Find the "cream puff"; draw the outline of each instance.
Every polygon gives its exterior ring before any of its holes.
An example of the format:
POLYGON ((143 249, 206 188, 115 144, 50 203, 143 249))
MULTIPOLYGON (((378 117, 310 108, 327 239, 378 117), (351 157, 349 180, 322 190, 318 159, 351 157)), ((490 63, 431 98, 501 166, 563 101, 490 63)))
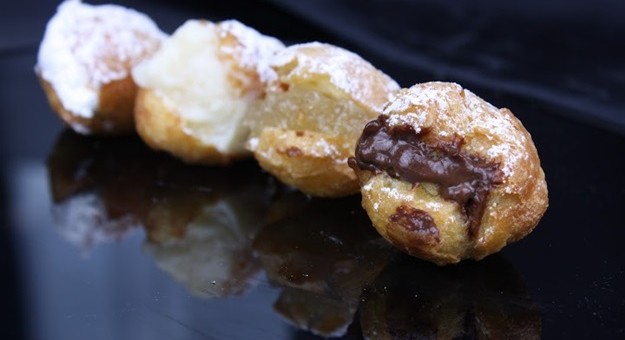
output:
POLYGON ((131 75, 131 69, 158 49, 165 36, 148 16, 134 10, 115 5, 102 5, 94 6, 85 4, 78 0, 67 0, 59 5, 56 13, 47 24, 46 30, 38 52, 36 73, 52 108, 66 124, 76 131, 83 134, 119 134, 134 132, 134 122, 133 113, 137 87, 131 75))
POLYGON ((548 203, 548 190, 537 151, 529 133, 510 110, 497 108, 471 92, 454 83, 432 82, 416 85, 397 94, 397 98, 388 105, 381 116, 366 125, 358 142, 354 158, 349 161, 360 181, 363 205, 378 232, 389 241, 407 253, 440 264, 454 263, 467 258, 480 259, 523 237, 532 231, 546 210, 548 203))

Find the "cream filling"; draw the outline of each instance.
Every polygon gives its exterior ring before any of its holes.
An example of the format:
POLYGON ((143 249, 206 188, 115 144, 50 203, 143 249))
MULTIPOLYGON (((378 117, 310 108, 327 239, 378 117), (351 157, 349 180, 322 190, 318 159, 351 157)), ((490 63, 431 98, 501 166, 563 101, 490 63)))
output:
POLYGON ((241 90, 234 87, 229 80, 230 65, 219 59, 219 43, 215 25, 209 22, 196 20, 189 20, 179 28, 152 58, 135 67, 133 74, 135 81, 142 87, 154 90, 163 100, 170 110, 182 118, 184 132, 196 138, 206 145, 211 145, 221 152, 236 152, 244 150, 244 142, 249 130, 241 124, 246 114, 249 102, 242 97, 241 90))

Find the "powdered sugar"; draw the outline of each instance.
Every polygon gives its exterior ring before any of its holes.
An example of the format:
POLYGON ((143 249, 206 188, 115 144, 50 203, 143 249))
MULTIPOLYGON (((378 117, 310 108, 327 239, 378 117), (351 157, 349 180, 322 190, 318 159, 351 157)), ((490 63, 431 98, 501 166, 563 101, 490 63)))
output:
POLYGON ((413 127, 416 133, 418 133, 421 131, 421 127, 425 124, 426 117, 423 112, 410 112, 403 115, 391 115, 387 121, 389 126, 396 126, 409 125, 413 127))
MULTIPOLYGON (((387 186, 381 183, 374 177, 366 182, 361 188, 362 192, 374 192, 378 190, 386 196, 393 199, 400 201, 410 202, 414 200, 414 197, 410 194, 403 193, 399 189, 392 187, 387 186)), ((387 176, 386 174, 381 176, 387 176)))
POLYGON ((333 157, 338 155, 339 153, 335 146, 330 143, 324 138, 320 138, 315 141, 314 146, 311 150, 312 156, 323 157, 333 157))
POLYGON ((239 44, 233 47, 227 46, 222 46, 222 52, 229 54, 236 55, 237 60, 243 68, 255 70, 259 77, 260 81, 265 83, 276 79, 276 75, 272 68, 268 64, 269 59, 277 52, 283 49, 284 45, 278 40, 272 37, 263 35, 254 29, 243 24, 236 20, 226 20, 218 24, 220 30, 220 34, 230 34, 236 38, 239 44))
POLYGON ((513 148, 508 144, 502 143, 500 144, 495 144, 486 151, 489 157, 496 159, 502 159, 506 160, 501 167, 502 172, 507 176, 510 176, 512 172, 512 165, 519 161, 520 153, 516 152, 515 148, 513 148))
POLYGON ((386 107, 384 111, 387 115, 390 112, 400 112, 405 111, 412 107, 420 108, 422 110, 433 109, 444 112, 449 110, 449 87, 451 87, 458 91, 463 90, 460 86, 452 83, 447 87, 441 87, 421 88, 417 91, 414 87, 408 90, 404 90, 398 94, 397 98, 386 107))
POLYGON ((372 190, 373 188, 373 181, 369 180, 371 181, 366 182, 366 184, 362 186, 362 190, 367 192, 372 190))
POLYGON ((442 209, 443 208, 443 204, 439 202, 433 201, 428 201, 424 203, 425 208, 426 208, 430 211, 438 211, 442 209))
POLYGON ((321 75, 328 78, 331 84, 339 90, 349 95, 357 101, 366 105, 372 105, 374 110, 381 111, 386 102, 392 98, 394 93, 399 89, 399 85, 393 80, 356 54, 347 50, 334 46, 317 42, 305 43, 307 44, 294 45, 280 52, 271 62, 271 66, 279 68, 294 65, 293 69, 289 70, 289 75, 304 79, 313 75, 321 75))
POLYGON ((39 48, 37 70, 43 79, 50 83, 60 99, 65 109, 85 118, 91 118, 99 103, 98 95, 101 86, 115 80, 123 79, 128 76, 130 68, 140 60, 157 49, 165 35, 159 30, 152 20, 142 13, 116 5, 107 5, 93 6, 82 3, 78 0, 67 0, 58 7, 57 12, 48 23, 44 37, 39 48))
POLYGON ((396 188, 386 187, 387 186, 383 186, 379 189, 387 195, 387 196, 396 200, 404 201, 409 202, 413 201, 414 197, 411 195, 402 193, 401 191, 396 188))
POLYGON ((259 139, 258 137, 255 137, 248 139, 246 146, 247 149, 251 151, 256 151, 257 148, 259 143, 259 139))
POLYGON ((488 135, 496 136, 496 138, 491 138, 492 144, 489 149, 485 150, 485 154, 490 158, 499 160, 501 163, 501 169, 506 177, 510 176, 517 163, 527 157, 527 153, 523 146, 525 142, 525 136, 517 132, 512 121, 512 116, 486 102, 468 90, 464 90, 464 99, 465 115, 469 117, 469 121, 468 130, 480 130, 486 131, 488 135), (482 116, 481 120, 478 116, 482 116))

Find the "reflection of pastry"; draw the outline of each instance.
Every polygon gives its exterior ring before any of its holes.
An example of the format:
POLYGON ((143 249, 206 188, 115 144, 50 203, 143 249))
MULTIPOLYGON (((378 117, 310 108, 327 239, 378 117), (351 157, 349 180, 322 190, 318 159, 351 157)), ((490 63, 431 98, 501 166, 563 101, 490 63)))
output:
POLYGON ((284 287, 281 292, 280 295, 274 304, 274 310, 287 320, 290 324, 299 329, 307 331, 323 337, 336 337, 343 336, 352 322, 357 309, 357 304, 348 304, 335 298, 304 290, 290 287, 284 287))
POLYGON ((117 240, 124 236, 130 229, 140 226, 146 202, 145 192, 154 179, 154 155, 137 137, 107 138, 98 138, 79 135, 67 129, 59 138, 47 161, 48 172, 53 202, 53 216, 60 233, 71 242, 82 247, 89 247, 98 243, 117 240))
POLYGON ((376 277, 395 250, 376 234, 355 198, 328 201, 324 200, 312 200, 304 207, 299 207, 297 212, 263 228, 258 234, 254 242, 255 251, 271 281, 292 288, 286 288, 275 307, 279 312, 297 326, 323 336, 336 336, 347 329, 357 309, 362 288, 376 277), (333 314, 321 316, 317 308, 334 310, 333 314), (311 301, 315 301, 317 309, 307 304, 311 301), (339 320, 343 320, 345 324, 340 324, 339 320))
POLYGON ((383 106, 399 87, 393 80, 357 55, 335 46, 317 43, 290 46, 272 58, 271 65, 279 77, 270 87, 266 96, 254 110, 251 121, 252 131, 248 146, 263 167, 282 181, 312 195, 319 196, 343 196, 357 192, 357 182, 353 171, 347 167, 347 158, 353 155, 355 144, 366 122, 378 116, 383 106))
POLYGON ((541 323, 538 307, 531 299, 520 276, 509 263, 496 255, 479 262, 463 263, 456 266, 440 267, 408 257, 404 257, 388 266, 372 286, 365 290, 360 311, 360 320, 364 337, 368 339, 504 339, 540 339, 541 323))
POLYGON ((36 70, 51 106, 67 124, 79 133, 113 134, 133 132, 134 128, 133 117, 134 102, 137 88, 130 74, 131 68, 156 50, 165 36, 147 16, 130 9, 114 5, 93 6, 82 3, 78 0, 67 0, 59 6, 57 12, 48 23, 44 37, 40 45, 36 70))
POLYGON ((399 93, 397 98, 386 107, 384 115, 367 124, 358 143, 355 157, 349 160, 360 180, 363 205, 377 230, 389 241, 408 253, 441 264, 457 262, 466 258, 480 259, 527 235, 539 221, 547 206, 547 187, 536 149, 528 132, 509 110, 496 108, 457 84, 433 82, 416 85, 399 93))
POLYGON ((250 244, 255 233, 263 223, 271 192, 268 177, 260 172, 256 164, 250 163, 240 163, 234 168, 201 168, 181 165, 159 170, 159 179, 149 195, 150 206, 143 221, 147 230, 148 241, 146 248, 154 258, 159 267, 179 281, 185 284, 192 293, 204 297, 228 296, 242 294, 252 287, 260 270, 259 263, 253 256, 250 244))
POLYGON ((275 76, 266 64, 266 59, 284 46, 278 40, 262 35, 253 29, 233 20, 213 24, 207 21, 189 20, 179 28, 153 57, 135 68, 132 73, 141 88, 136 106, 137 130, 146 143, 155 149, 164 150, 188 162, 214 164, 223 164, 250 154, 242 147, 249 131, 242 123, 247 114, 250 103, 264 94, 266 82, 275 76))

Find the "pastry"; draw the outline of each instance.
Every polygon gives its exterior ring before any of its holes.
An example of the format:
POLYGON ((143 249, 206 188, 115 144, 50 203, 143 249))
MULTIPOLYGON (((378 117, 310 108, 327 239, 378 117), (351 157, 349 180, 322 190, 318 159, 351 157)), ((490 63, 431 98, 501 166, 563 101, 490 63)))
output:
POLYGON ((283 182, 313 196, 336 197, 357 193, 358 185, 354 172, 347 165, 347 158, 352 156, 357 139, 366 123, 380 114, 384 105, 398 88, 397 83, 356 54, 335 46, 319 43, 308 43, 288 47, 277 54, 270 60, 270 65, 277 74, 277 78, 268 88, 265 98, 257 104, 251 114, 250 123, 252 130, 247 146, 254 154, 261 166, 283 182))
POLYGON ((533 230, 547 208, 548 194, 544 175, 537 152, 530 135, 516 117, 507 109, 498 109, 469 91, 453 83, 431 82, 416 85, 397 94, 397 98, 386 107, 383 115, 367 124, 358 142, 354 158, 349 160, 360 181, 363 205, 378 232, 389 241, 407 253, 440 264, 454 263, 467 258, 480 259, 499 250, 506 245, 522 238, 533 230))
POLYGON ((247 115, 250 103, 264 95, 266 83, 275 76, 265 61, 284 46, 278 40, 262 35, 253 29, 233 20, 216 23, 199 20, 189 20, 176 30, 153 57, 137 66, 133 71, 133 75, 140 87, 135 112, 137 131, 147 144, 154 149, 166 151, 189 163, 224 164, 251 155, 243 146, 250 130, 242 124, 247 115))
POLYGON ((35 70, 45 93, 52 108, 66 124, 76 131, 83 134, 119 134, 134 132, 133 113, 137 87, 130 73, 132 67, 156 51, 165 37, 150 18, 143 14, 130 9, 115 5, 103 5, 95 6, 84 4, 78 0, 69 0, 60 4, 56 13, 47 24, 45 34, 40 45, 35 70))

